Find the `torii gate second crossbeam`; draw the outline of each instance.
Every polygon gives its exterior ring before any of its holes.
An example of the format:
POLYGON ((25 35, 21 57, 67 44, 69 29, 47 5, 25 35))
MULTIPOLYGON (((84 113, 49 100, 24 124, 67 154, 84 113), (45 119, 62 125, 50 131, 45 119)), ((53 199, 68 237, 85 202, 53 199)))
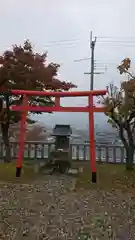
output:
POLYGON ((93 96, 105 95, 107 92, 107 90, 99 90, 87 91, 65 92, 58 92, 38 91, 16 90, 12 90, 11 93, 13 95, 22 95, 23 97, 23 104, 19 106, 12 106, 11 105, 10 110, 14 111, 18 111, 22 112, 21 124, 20 131, 20 135, 19 148, 17 161, 16 170, 16 177, 20 177, 21 174, 22 164, 24 146, 26 127, 26 121, 27 113, 32 111, 33 112, 85 112, 89 113, 89 148, 90 166, 92 174, 92 182, 96 182, 97 177, 96 170, 96 156, 95 149, 94 128, 94 112, 105 112, 105 108, 101 107, 97 107, 93 105, 93 96), (88 97, 88 106, 82 107, 64 107, 60 105, 60 98, 63 97, 88 97), (47 96, 54 97, 55 99, 55 105, 53 106, 30 106, 28 102, 29 98, 29 96, 47 96))

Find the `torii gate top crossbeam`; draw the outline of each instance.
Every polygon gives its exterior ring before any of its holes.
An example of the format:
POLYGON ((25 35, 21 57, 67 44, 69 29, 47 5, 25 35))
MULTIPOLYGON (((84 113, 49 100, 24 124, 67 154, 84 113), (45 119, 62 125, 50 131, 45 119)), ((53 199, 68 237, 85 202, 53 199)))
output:
POLYGON ((93 96, 105 95, 107 92, 107 90, 101 90, 85 91, 70 92, 64 91, 66 92, 59 92, 37 91, 20 90, 11 90, 11 94, 15 95, 19 95, 36 96, 44 96, 61 97, 84 97, 92 95, 93 96))

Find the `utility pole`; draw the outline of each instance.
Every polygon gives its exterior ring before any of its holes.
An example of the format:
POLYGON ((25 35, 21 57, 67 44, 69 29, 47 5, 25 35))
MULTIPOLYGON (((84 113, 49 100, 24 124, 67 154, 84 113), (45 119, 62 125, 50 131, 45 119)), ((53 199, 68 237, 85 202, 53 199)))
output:
POLYGON ((84 74, 89 75, 90 75, 90 90, 93 90, 94 88, 94 75, 103 74, 105 73, 103 72, 97 72, 93 71, 95 70, 95 65, 94 54, 95 46, 97 38, 95 37, 93 41, 92 32, 91 30, 90 35, 90 41, 91 57, 89 58, 83 58, 76 60, 74 60, 74 62, 85 61, 83 60, 87 60, 91 59, 90 60, 91 65, 90 72, 84 72, 84 74))
POLYGON ((92 32, 91 30, 90 36, 90 40, 91 54, 91 68, 90 83, 90 90, 93 90, 94 86, 94 53, 96 40, 96 36, 94 40, 92 40, 92 32))
POLYGON ((92 30, 90 33, 90 41, 91 55, 91 59, 90 57, 91 61, 91 71, 90 72, 86 72, 83 74, 89 74, 90 76, 90 90, 93 90, 94 88, 94 75, 97 74, 105 74, 102 72, 94 72, 95 67, 94 64, 95 63, 94 58, 94 53, 96 41, 97 38, 95 37, 93 41, 92 37, 93 39, 92 34, 92 30))

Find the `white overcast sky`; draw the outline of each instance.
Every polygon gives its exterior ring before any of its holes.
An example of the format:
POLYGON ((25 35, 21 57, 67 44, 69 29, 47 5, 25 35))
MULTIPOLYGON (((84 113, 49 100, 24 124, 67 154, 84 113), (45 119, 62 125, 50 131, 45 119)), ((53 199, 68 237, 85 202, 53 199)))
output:
MULTIPOLYGON (((63 0, 25 0, 21 1, 17 0, 0 0, 0 27, 1 31, 0 42, 0 53, 14 44, 21 44, 25 39, 29 38, 35 46, 36 50, 41 52, 47 50, 49 55, 49 61, 53 61, 61 64, 60 73, 60 79, 71 81, 78 85, 78 89, 85 90, 89 90, 89 76, 83 73, 89 71, 90 65, 90 60, 86 60, 78 62, 74 62, 74 60, 90 56, 89 39, 91 29, 93 32, 93 36, 97 36, 97 40, 95 52, 95 61, 102 63, 109 63, 107 71, 102 75, 95 76, 94 88, 99 89, 104 89, 108 83, 112 81, 116 84, 119 84, 121 79, 116 69, 117 64, 125 57, 130 56, 135 63, 134 51, 135 45, 131 46, 131 41, 135 40, 134 24, 135 16, 134 18, 135 0, 129 0, 128 1, 122 0, 68 0, 69 1, 63 0), (117 43, 117 40, 126 41, 124 44, 117 43), (105 41, 113 41, 113 43, 105 43, 105 41), (100 37, 109 37, 109 39, 102 38, 100 37), (128 45, 128 39, 130 42, 128 45), (113 45, 119 45, 117 47, 113 45)), ((41 117, 41 121, 49 124, 56 123, 72 123, 77 126, 83 126, 88 123, 86 114, 78 113, 59 113, 49 116, 46 114, 41 117)), ((87 104, 86 99, 65 99, 64 102, 67 105, 82 105, 87 104)), ((96 123, 100 123, 99 118, 103 121, 104 117, 99 113, 96 117, 96 123)), ((104 69, 97 68, 95 71, 104 71, 104 69)))

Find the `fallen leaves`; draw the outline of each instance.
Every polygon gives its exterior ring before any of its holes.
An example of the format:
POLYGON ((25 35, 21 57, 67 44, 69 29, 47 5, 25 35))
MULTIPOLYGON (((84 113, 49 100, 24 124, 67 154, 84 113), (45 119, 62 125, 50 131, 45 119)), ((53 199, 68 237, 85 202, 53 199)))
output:
POLYGON ((0 239, 11 239, 18 240, 27 239, 31 240, 36 239, 73 240, 85 240, 94 239, 107 240, 120 239, 124 236, 128 239, 134 239, 135 228, 134 205, 135 194, 132 185, 134 173, 130 175, 123 175, 124 171, 122 166, 116 165, 101 165, 97 168, 100 173, 98 177, 98 183, 93 186, 90 181, 90 173, 87 165, 85 171, 85 175, 80 174, 78 179, 66 175, 56 176, 43 176, 39 179, 26 183, 1 183, 0 186, 0 234, 0 239), (75 184, 76 181, 82 181, 82 183, 79 182, 75 184))

